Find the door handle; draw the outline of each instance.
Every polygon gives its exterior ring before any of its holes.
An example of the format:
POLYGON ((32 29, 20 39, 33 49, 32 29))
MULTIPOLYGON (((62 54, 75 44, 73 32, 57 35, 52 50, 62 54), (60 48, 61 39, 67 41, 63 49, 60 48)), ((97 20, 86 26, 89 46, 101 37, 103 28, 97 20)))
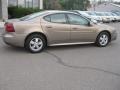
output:
POLYGON ((73 28, 71 29, 75 29, 75 30, 79 28, 73 28))
POLYGON ((52 28, 52 26, 45 26, 48 28, 52 28))

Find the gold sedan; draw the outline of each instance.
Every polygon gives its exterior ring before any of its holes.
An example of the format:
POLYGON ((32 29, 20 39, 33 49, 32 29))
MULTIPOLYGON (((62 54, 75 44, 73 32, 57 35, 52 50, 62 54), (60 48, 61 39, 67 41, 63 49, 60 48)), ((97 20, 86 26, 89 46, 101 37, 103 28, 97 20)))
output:
POLYGON ((97 46, 104 47, 108 45, 110 41, 116 40, 117 36, 116 30, 114 28, 103 24, 95 23, 80 15, 73 12, 65 11, 60 11, 54 10, 52 11, 44 11, 32 14, 16 20, 9 20, 5 25, 5 31, 3 34, 3 39, 5 43, 9 45, 16 46, 24 47, 28 50, 33 53, 37 53, 40 52, 47 46, 65 45, 78 44, 95 43, 97 46))

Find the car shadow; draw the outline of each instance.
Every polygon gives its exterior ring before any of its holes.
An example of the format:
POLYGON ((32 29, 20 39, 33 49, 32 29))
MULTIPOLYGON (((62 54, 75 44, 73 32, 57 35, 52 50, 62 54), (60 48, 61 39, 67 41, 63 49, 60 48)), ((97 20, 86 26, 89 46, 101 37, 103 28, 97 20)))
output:
MULTIPOLYGON (((49 46, 44 50, 46 51, 47 50, 51 50, 49 51, 54 50, 52 51, 57 50, 66 50, 77 49, 84 48, 97 47, 93 44, 82 44, 80 45, 70 45, 56 46, 49 46)), ((4 52, 17 53, 29 53, 26 49, 21 47, 17 47, 9 46, 5 45, 4 48, 4 52)), ((43 50, 43 52, 44 52, 44 51, 43 50)))
POLYGON ((75 45, 68 45, 56 46, 55 46, 50 47, 50 46, 45 50, 66 50, 77 49, 84 48, 97 47, 93 44, 79 44, 75 45))
POLYGON ((20 47, 6 46, 8 45, 4 46, 4 51, 14 53, 27 53, 27 52, 24 48, 20 47))
MULTIPOLYGON (((102 47, 98 47, 94 44, 78 44, 76 45, 68 45, 54 46, 48 46, 43 52, 46 51, 55 51, 68 50, 72 50, 81 49, 94 48, 100 48, 102 47)), ((5 53, 6 52, 19 53, 31 53, 24 48, 20 47, 9 46, 5 45, 4 48, 5 53)), ((114 46, 117 44, 111 43, 106 47, 110 48, 108 47, 114 46)), ((104 47, 103 46, 103 48, 104 48, 104 47)), ((41 52, 41 53, 42 53, 42 52, 41 52)))

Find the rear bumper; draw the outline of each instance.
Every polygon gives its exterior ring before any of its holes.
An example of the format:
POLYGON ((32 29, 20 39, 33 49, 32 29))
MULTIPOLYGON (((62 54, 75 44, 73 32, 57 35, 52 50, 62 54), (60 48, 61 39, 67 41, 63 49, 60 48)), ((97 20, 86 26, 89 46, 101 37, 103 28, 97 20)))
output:
POLYGON ((15 46, 24 47, 24 42, 25 38, 24 35, 20 35, 13 33, 5 33, 7 34, 3 34, 2 37, 4 42, 9 45, 15 46))

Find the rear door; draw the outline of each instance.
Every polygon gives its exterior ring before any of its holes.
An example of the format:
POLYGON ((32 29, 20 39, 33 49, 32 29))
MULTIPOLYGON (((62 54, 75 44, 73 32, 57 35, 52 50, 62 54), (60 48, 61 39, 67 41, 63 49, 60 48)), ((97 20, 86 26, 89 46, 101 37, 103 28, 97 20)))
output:
POLYGON ((66 43, 70 41, 70 26, 67 22, 66 15, 63 13, 55 13, 57 14, 52 14, 44 17, 41 21, 41 24, 44 31, 47 35, 49 42, 49 44, 53 44, 66 43))

